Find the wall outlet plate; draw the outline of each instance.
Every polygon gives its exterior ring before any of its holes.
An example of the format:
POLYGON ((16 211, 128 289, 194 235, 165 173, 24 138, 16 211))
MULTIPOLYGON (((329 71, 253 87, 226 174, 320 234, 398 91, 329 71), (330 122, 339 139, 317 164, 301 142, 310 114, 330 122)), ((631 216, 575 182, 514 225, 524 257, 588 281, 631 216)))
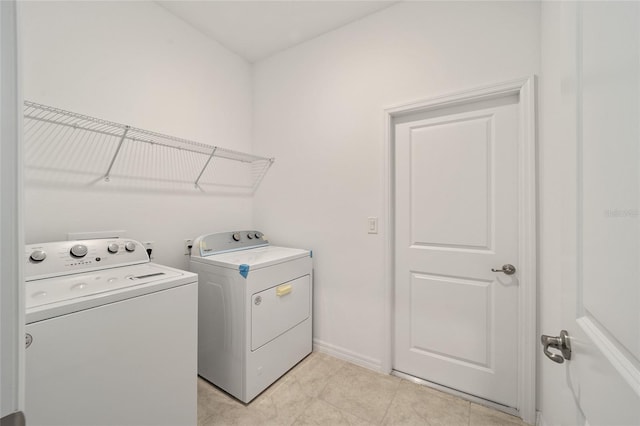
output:
POLYGON ((146 251, 149 256, 150 260, 154 259, 153 251, 154 247, 154 241, 147 241, 142 243, 144 246, 146 251))
POLYGON ((184 239, 184 255, 190 255, 191 253, 191 249, 193 245, 193 240, 191 239, 184 239))

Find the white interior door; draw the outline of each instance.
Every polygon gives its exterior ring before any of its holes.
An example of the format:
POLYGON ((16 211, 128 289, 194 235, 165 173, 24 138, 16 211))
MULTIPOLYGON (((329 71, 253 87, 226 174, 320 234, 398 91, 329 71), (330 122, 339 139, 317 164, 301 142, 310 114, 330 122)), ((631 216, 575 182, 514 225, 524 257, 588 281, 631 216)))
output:
POLYGON ((518 96, 509 96, 498 99, 440 110, 395 125, 395 293, 394 370, 510 407, 517 407, 518 337, 518 272, 512 275, 491 271, 509 263, 518 268, 518 151, 519 129, 518 96))
POLYGON ((566 362, 568 384, 578 406, 577 418, 589 425, 640 425, 640 62, 640 5, 636 2, 585 2, 564 7, 570 63, 567 80, 576 82, 566 87, 576 87, 568 95, 567 142, 573 145, 573 156, 568 163, 569 183, 566 192, 570 215, 565 273, 563 279, 565 327, 569 334, 572 351, 571 360, 566 362))

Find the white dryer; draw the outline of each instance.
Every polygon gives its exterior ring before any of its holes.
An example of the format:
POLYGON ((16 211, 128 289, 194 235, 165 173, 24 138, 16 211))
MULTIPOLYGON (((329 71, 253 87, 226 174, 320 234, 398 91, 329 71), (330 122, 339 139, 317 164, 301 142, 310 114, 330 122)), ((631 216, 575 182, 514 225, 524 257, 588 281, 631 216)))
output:
POLYGON ((197 421, 197 276, 189 272, 151 263, 143 245, 135 240, 105 240, 67 241, 27 245, 25 254, 26 342, 25 413, 27 424, 34 426, 143 425, 195 425, 197 421))
POLYGON ((189 268, 199 276, 198 299, 198 374, 245 403, 249 402, 312 351, 312 260, 310 251, 269 245, 268 240, 258 231, 216 233, 200 236, 194 241, 189 268))

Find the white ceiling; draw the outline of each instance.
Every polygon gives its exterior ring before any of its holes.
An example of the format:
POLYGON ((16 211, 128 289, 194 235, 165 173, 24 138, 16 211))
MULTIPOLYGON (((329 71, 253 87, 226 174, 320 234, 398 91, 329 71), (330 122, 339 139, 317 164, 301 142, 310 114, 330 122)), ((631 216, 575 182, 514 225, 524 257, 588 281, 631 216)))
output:
POLYGON ((227 48, 251 62, 257 61, 278 52, 354 21, 392 5, 398 1, 311 1, 303 0, 275 1, 156 1, 159 5, 227 48))

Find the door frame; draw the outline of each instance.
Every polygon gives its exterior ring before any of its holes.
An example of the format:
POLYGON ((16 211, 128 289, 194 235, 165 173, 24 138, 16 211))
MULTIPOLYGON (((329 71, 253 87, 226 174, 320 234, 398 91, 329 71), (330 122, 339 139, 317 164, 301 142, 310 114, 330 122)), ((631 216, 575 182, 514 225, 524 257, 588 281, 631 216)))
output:
POLYGON ((537 325, 537 177, 536 146, 536 76, 532 76, 392 106, 384 109, 383 168, 383 224, 388 232, 384 232, 384 279, 386 300, 384 318, 384 347, 381 367, 384 372, 391 373, 393 368, 395 301, 394 293, 395 255, 395 200, 394 187, 395 157, 394 152, 395 142, 394 119, 402 116, 507 96, 518 95, 519 118, 518 163, 519 167, 518 184, 518 212, 519 248, 518 265, 520 281, 518 299, 518 385, 517 407, 521 418, 527 423, 535 424, 537 325))
POLYGON ((0 357, 0 420, 2 424, 24 425, 24 406, 25 322, 24 314, 25 308, 23 278, 24 233, 22 215, 23 207, 22 152, 22 122, 21 31, 21 5, 14 0, 0 2, 0 95, 0 138, 2 142, 0 149, 0 162, 2 190, 0 194, 0 321, 1 326, 0 357))

